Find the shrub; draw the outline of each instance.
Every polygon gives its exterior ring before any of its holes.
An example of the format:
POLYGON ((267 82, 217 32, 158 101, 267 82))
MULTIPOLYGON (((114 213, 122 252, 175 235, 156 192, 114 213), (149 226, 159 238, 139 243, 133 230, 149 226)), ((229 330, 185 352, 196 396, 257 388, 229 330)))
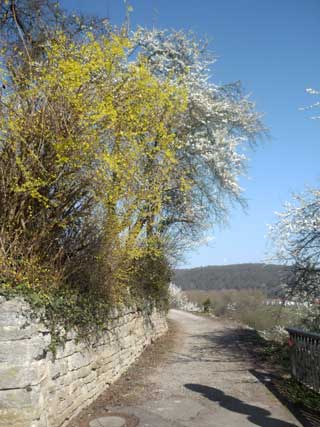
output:
POLYGON ((211 311, 212 304, 210 298, 207 298, 203 303, 203 310, 206 314, 207 313, 211 311))
MULTIPOLYGON (((216 316, 230 318, 260 331, 264 331, 270 335, 279 336, 279 328, 293 326, 305 326, 307 319, 314 320, 310 313, 317 309, 306 306, 297 304, 290 306, 284 305, 278 300, 270 301, 262 291, 258 290, 249 289, 247 290, 232 290, 210 291, 186 291, 187 296, 191 301, 208 306, 208 300, 210 300, 212 313, 216 316)), ((318 314, 315 312, 314 317, 318 314)))
POLYGON ((142 58, 126 68, 127 52, 131 42, 125 37, 115 34, 97 39, 91 34, 87 34, 86 39, 78 42, 70 40, 62 33, 58 33, 53 41, 48 41, 44 61, 29 63, 29 72, 23 66, 16 68, 8 58, 6 69, 2 71, 1 79, 6 82, 7 88, 2 98, 0 125, 0 175, 0 254, 1 282, 15 286, 22 284, 36 288, 54 288, 68 284, 85 289, 94 287, 113 296, 118 292, 111 291, 115 287, 127 287, 137 259, 150 259, 161 254, 160 236, 153 233, 151 220, 161 208, 162 197, 175 162, 174 156, 177 142, 170 128, 170 121, 184 109, 184 89, 158 80, 152 76, 142 58), (157 150, 149 141, 157 139, 157 150), (159 157, 165 157, 167 161, 159 161, 159 157))

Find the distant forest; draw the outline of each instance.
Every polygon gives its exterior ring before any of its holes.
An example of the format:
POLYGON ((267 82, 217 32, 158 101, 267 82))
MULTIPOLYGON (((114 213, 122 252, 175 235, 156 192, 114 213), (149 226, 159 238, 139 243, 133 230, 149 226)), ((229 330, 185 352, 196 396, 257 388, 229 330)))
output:
POLYGON ((288 267, 271 264, 249 263, 251 264, 241 264, 218 266, 208 266, 189 269, 175 269, 173 282, 178 286, 185 290, 197 289, 198 290, 211 290, 234 289, 260 289, 264 291, 270 296, 278 294, 280 286, 284 282, 288 272, 288 267))

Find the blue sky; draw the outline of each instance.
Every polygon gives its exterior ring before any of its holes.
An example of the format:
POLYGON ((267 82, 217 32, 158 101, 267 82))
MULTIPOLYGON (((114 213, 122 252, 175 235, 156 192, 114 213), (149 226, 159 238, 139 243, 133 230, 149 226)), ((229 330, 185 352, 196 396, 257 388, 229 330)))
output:
MULTIPOLYGON (((284 201, 290 199, 291 192, 303 190, 305 185, 319 185, 320 173, 319 167, 320 151, 320 121, 310 120, 311 112, 298 111, 300 107, 313 103, 313 97, 304 92, 309 87, 320 89, 320 0, 147 0, 130 0, 134 10, 131 19, 131 25, 192 30, 201 38, 209 38, 210 49, 217 58, 212 70, 212 80, 216 83, 226 83, 238 80, 242 82, 246 93, 250 93, 257 106, 257 110, 264 114, 264 123, 269 128, 270 139, 261 142, 250 156, 248 177, 240 179, 248 202, 248 209, 245 214, 239 207, 231 212, 228 228, 215 230, 215 239, 207 246, 199 247, 197 251, 189 254, 183 266, 188 267, 212 264, 223 264, 264 261, 267 252, 266 239, 267 225, 275 221, 274 211, 280 211, 284 201)), ((124 10, 122 0, 64 0, 63 4, 69 9, 104 16, 108 15, 113 23, 122 23, 124 10)))

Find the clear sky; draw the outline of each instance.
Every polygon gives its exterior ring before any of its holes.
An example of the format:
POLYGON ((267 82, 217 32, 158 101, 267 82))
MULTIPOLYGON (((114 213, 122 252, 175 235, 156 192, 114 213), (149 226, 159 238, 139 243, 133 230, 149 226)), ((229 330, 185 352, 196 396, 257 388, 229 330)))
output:
MULTIPOLYGON (((130 0, 134 10, 131 20, 132 26, 138 25, 191 30, 201 38, 207 37, 210 41, 210 49, 218 59, 212 69, 212 80, 216 83, 226 83, 238 80, 242 82, 246 93, 250 93, 257 106, 257 110, 264 114, 264 122, 270 132, 270 140, 262 142, 250 156, 248 176, 240 180, 248 202, 248 209, 245 214, 240 208, 233 209, 227 228, 215 230, 215 239, 207 246, 200 247, 197 251, 189 254, 183 266, 188 267, 212 264, 225 264, 264 261, 266 254, 266 241, 267 225, 275 221, 274 212, 281 210, 283 202, 289 199, 292 191, 302 191, 305 185, 319 185, 320 171, 320 121, 310 120, 311 112, 299 111, 302 106, 311 104, 315 99, 304 91, 309 87, 320 89, 320 0, 130 0)), ((109 17, 113 23, 122 23, 124 11, 123 0, 64 0, 62 4, 69 9, 109 17)))

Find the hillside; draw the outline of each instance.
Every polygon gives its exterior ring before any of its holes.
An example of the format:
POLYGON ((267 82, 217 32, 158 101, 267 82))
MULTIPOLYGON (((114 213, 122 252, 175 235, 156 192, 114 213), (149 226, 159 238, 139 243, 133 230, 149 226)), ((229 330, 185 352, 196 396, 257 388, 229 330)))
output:
POLYGON ((286 275, 287 267, 271 264, 266 264, 252 263, 250 264, 241 264, 217 266, 208 266, 189 269, 176 269, 173 280, 175 284, 185 290, 195 289, 200 290, 242 289, 249 288, 259 288, 266 291, 269 294, 275 294, 283 282, 286 275))

